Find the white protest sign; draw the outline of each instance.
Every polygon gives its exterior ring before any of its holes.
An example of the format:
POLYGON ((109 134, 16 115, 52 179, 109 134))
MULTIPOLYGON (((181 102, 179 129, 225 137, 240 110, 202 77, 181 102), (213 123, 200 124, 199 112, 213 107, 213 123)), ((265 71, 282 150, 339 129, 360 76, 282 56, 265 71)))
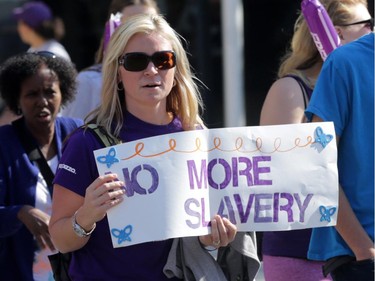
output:
POLYGON ((113 247, 122 247, 140 243, 177 237, 196 236, 210 233, 210 219, 216 214, 226 217, 237 226, 238 231, 265 231, 286 230, 329 226, 336 225, 338 201, 337 149, 333 123, 328 122, 288 125, 228 128, 190 131, 148 138, 101 149, 94 152, 99 174, 103 175, 110 172, 116 173, 126 186, 125 200, 107 212, 113 247))

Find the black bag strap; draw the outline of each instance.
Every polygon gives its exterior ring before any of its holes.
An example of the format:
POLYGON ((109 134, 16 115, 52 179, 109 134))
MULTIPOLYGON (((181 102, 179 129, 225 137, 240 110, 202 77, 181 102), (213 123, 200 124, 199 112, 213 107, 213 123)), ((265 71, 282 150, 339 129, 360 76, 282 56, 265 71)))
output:
POLYGON ((12 124, 22 145, 25 150, 28 157, 31 162, 36 161, 46 183, 51 196, 52 198, 53 190, 53 183, 54 175, 51 169, 43 155, 39 147, 36 143, 30 132, 27 129, 24 123, 24 118, 20 118, 12 122, 12 124))
POLYGON ((55 281, 71 281, 71 279, 69 276, 69 268, 72 256, 72 252, 64 253, 58 252, 58 253, 51 255, 48 256, 52 269, 54 278, 55 281))
POLYGON ((104 129, 96 124, 90 124, 87 124, 87 128, 91 130, 91 131, 94 135, 100 144, 104 147, 112 146, 121 143, 121 140, 117 139, 118 138, 114 139, 108 135, 104 129))
POLYGON ((331 272, 335 270, 339 267, 345 264, 355 260, 356 259, 352 256, 346 255, 342 256, 340 256, 334 257, 326 261, 322 268, 323 273, 324 277, 327 277, 331 272))

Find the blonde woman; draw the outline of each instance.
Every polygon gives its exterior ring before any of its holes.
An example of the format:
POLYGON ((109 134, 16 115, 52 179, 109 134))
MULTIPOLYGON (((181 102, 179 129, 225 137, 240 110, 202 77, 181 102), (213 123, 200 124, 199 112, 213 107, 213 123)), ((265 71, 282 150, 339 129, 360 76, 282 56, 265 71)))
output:
MULTIPOLYGON (((184 49, 179 37, 163 18, 157 15, 139 15, 128 19, 116 30, 111 39, 103 65, 103 84, 101 100, 101 106, 95 110, 91 116, 93 122, 101 126, 108 135, 126 142, 152 136, 202 128, 203 123, 199 115, 202 101, 184 49)), ((69 167, 58 169, 55 179, 53 203, 50 232, 59 250, 63 252, 73 251, 73 258, 70 268, 71 280, 178 280, 177 276, 170 279, 162 272, 174 239, 141 244, 114 249, 112 246, 106 211, 124 201, 124 183, 116 179, 116 175, 110 174, 99 177, 92 151, 102 147, 91 133, 82 129, 73 134, 68 140, 59 167, 69 167), (77 227, 72 228, 72 220, 77 227)), ((212 234, 197 238, 203 246, 225 246, 233 240, 236 234, 236 226, 223 217, 215 216, 212 220, 212 234)))
MULTIPOLYGON (((310 99, 318 76, 322 67, 323 62, 310 34, 307 24, 301 14, 296 21, 294 34, 291 43, 290 49, 283 58, 279 69, 277 79, 270 88, 263 105, 260 120, 260 125, 270 125, 306 122, 304 112, 310 99)), ((264 232, 262 251, 265 277, 267 281, 302 280, 307 281, 330 280, 330 277, 325 278, 322 273, 323 262, 307 261, 307 251, 311 233, 311 229, 293 231, 277 232, 264 232)), ((367 8, 367 0, 322 0, 321 2, 325 7, 341 40, 341 44, 345 44, 359 37, 371 32, 373 26, 371 17, 367 8)))

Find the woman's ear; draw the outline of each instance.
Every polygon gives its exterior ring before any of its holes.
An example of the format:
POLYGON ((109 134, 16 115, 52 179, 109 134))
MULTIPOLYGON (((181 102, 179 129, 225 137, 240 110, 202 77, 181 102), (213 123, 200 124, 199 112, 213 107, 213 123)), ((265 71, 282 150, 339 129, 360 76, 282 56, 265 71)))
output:
POLYGON ((335 29, 341 41, 342 40, 344 39, 343 36, 342 28, 339 26, 335 26, 335 29))

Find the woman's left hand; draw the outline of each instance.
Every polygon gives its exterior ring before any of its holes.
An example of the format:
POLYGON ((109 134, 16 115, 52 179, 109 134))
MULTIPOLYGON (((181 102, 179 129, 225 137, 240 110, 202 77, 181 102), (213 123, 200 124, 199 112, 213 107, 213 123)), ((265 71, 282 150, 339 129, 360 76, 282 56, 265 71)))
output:
POLYGON ((219 215, 215 215, 211 222, 211 234, 205 235, 199 237, 200 242, 205 246, 212 246, 216 248, 222 247, 226 246, 233 241, 237 232, 237 228, 236 225, 232 224, 228 219, 220 217, 219 215))

